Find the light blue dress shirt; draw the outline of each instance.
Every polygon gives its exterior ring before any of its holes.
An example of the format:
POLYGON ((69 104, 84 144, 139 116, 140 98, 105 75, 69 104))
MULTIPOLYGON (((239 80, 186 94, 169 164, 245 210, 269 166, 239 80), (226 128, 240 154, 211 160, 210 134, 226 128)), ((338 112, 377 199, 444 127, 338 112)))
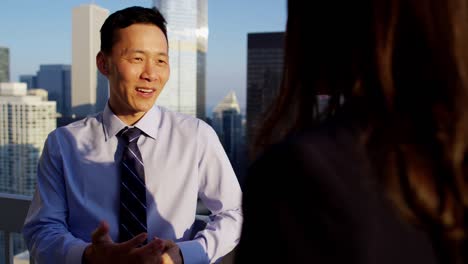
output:
MULTIPOLYGON (((155 106, 134 125, 145 133, 137 140, 145 168, 145 180, 147 188, 147 218, 149 239, 155 236, 176 241, 181 249, 186 264, 214 262, 232 250, 238 242, 242 223, 241 200, 242 195, 237 179, 215 132, 204 122, 195 118, 155 106), (190 235, 196 215, 197 196, 212 213, 206 229, 197 233, 191 240, 190 235)), ((119 164, 122 153, 122 145, 116 135, 125 125, 107 106, 103 112, 57 129, 48 135, 38 168, 37 188, 25 222, 23 233, 29 249, 37 263, 80 263, 85 247, 91 242, 91 234, 103 219, 110 224, 110 235, 114 241, 118 241, 119 181, 119 164)))

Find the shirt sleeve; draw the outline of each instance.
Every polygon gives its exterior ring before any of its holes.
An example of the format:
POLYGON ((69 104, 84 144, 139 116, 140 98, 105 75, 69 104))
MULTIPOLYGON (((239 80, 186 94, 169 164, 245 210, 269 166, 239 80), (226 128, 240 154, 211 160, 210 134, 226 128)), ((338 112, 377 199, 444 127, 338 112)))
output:
POLYGON ((48 135, 39 163, 38 169, 36 190, 23 228, 23 235, 31 255, 35 259, 35 263, 81 263, 82 254, 88 243, 73 236, 69 231, 67 222, 68 210, 65 184, 63 174, 62 160, 63 154, 58 143, 57 130, 48 135))
POLYGON ((224 256, 234 249, 240 238, 240 234, 243 216, 242 217, 241 204, 242 194, 239 183, 227 156, 214 130, 206 124, 200 121, 198 134, 199 146, 198 153, 199 161, 198 165, 199 179, 199 196, 203 203, 211 212, 206 228, 196 234, 193 241, 188 241, 179 243, 184 259, 185 264, 212 263, 219 261, 224 256))

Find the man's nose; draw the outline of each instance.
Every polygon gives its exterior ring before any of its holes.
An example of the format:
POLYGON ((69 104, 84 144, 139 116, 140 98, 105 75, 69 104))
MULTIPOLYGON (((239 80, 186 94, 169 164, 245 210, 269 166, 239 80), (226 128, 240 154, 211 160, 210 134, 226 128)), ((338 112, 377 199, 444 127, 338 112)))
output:
POLYGON ((157 70, 156 63, 153 61, 148 60, 145 64, 144 69, 141 75, 141 78, 151 82, 157 79, 158 74, 157 70))

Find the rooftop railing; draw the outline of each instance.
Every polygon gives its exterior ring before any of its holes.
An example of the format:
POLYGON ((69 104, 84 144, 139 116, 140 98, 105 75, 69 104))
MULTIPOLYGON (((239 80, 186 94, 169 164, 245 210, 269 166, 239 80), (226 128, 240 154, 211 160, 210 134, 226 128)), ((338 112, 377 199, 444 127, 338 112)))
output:
MULTIPOLYGON (((13 250, 13 240, 12 233, 21 233, 23 226, 31 201, 32 197, 30 196, 12 194, 0 193, 0 210, 2 217, 0 217, 0 231, 4 232, 5 243, 4 248, 4 264, 13 264, 14 253, 13 250)), ((195 229, 204 229, 206 219, 209 212, 199 201, 197 209, 197 215, 195 224, 195 229)), ((233 253, 232 251, 229 255, 223 258, 222 264, 228 264, 232 263, 233 253)), ((33 260, 30 255, 30 264, 34 264, 33 260)))

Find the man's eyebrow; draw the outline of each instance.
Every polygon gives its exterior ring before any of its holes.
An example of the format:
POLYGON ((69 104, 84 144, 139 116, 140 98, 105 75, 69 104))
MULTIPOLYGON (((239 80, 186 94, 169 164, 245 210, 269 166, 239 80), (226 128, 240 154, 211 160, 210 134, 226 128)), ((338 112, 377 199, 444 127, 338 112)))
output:
POLYGON ((145 54, 146 52, 142 50, 136 49, 125 49, 122 51, 122 55, 129 54, 138 53, 145 54))
MULTIPOLYGON (((135 53, 142 54, 149 54, 149 52, 143 50, 137 49, 126 49, 121 53, 124 54, 131 54, 135 53)), ((162 51, 157 53, 154 55, 161 56, 166 56, 167 58, 168 54, 165 52, 162 51)))

